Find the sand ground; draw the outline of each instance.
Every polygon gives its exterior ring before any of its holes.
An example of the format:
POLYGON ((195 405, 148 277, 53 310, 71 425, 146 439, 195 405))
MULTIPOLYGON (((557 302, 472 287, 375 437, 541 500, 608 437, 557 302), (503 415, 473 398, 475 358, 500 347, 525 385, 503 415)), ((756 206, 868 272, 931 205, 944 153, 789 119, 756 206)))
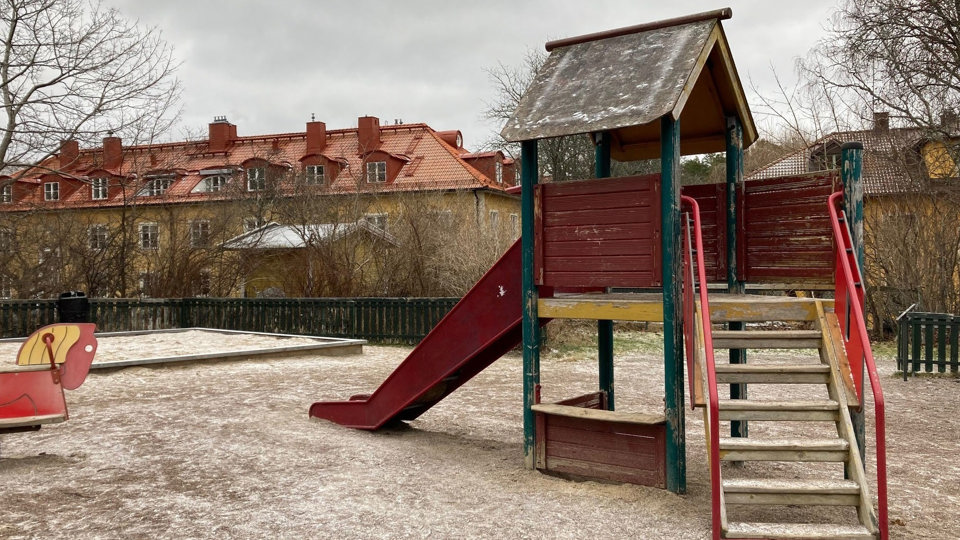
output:
MULTIPOLYGON (((315 400, 344 399, 353 394, 372 391, 408 353, 410 348, 366 346, 360 355, 214 362, 162 367, 136 367, 92 374, 80 389, 66 393, 72 419, 36 432, 0 435, 0 538, 589 538, 698 539, 710 537, 710 491, 700 412, 687 412, 687 493, 682 496, 651 488, 564 480, 524 469, 521 446, 521 358, 515 354, 506 356, 405 429, 367 433, 307 418, 307 408, 315 400)), ((960 379, 921 377, 905 382, 893 377, 893 359, 881 361, 887 403, 891 537, 960 539, 960 396, 960 379)), ((617 408, 642 412, 662 411, 662 360, 654 346, 617 354, 617 408)), ((543 398, 546 403, 592 391, 596 383, 595 360, 563 354, 546 354, 542 363, 543 398)), ((120 344, 101 338, 101 350, 115 359, 117 351, 156 356, 152 349, 189 352, 197 337, 184 341, 169 333, 170 339, 120 344)), ((16 349, 0 343, 0 357, 12 360, 16 349)))

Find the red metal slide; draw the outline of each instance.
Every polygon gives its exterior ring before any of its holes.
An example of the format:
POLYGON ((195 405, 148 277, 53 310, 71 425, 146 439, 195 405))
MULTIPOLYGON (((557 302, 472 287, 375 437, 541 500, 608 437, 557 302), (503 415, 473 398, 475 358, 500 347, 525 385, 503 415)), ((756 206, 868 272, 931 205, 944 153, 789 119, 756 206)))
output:
POLYGON ((314 403, 310 408, 310 416, 329 420, 351 428, 375 430, 394 420, 412 420, 420 415, 521 342, 521 251, 519 239, 433 329, 372 395, 353 396, 349 401, 314 403))

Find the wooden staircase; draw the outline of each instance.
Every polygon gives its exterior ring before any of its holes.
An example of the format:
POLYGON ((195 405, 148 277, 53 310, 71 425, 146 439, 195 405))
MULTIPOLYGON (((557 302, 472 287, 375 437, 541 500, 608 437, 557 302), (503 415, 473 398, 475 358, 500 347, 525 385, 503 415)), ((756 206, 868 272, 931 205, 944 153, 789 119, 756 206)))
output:
MULTIPOLYGON (((879 536, 877 520, 848 408, 856 402, 832 301, 784 298, 782 302, 765 300, 750 306, 718 306, 710 299, 714 322, 743 320, 742 313, 750 313, 753 321, 786 321, 791 330, 712 331, 714 349, 793 349, 789 355, 751 355, 749 364, 716 363, 716 382, 722 398, 727 384, 741 384, 750 387, 746 399, 719 399, 719 421, 749 421, 749 438, 719 437, 720 475, 720 517, 722 538, 843 539, 873 539, 879 536), (769 356, 773 359, 755 360, 756 356, 769 356), (728 520, 728 515, 737 514, 737 520, 728 520)), ((696 404, 703 405, 708 392, 701 338, 694 372, 696 404)), ((704 406, 706 430, 710 430, 709 408, 704 406)))

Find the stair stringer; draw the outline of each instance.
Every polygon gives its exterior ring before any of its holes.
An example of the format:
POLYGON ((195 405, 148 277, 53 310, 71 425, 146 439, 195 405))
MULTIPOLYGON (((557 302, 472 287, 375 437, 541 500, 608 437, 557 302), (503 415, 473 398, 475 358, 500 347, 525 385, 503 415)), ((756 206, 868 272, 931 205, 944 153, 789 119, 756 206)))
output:
MULTIPOLYGON (((694 376, 699 385, 694 385, 699 388, 700 392, 699 396, 692 396, 694 407, 700 407, 703 411, 703 419, 707 453, 709 457, 712 444, 710 410, 708 402, 710 393, 706 373, 706 365, 705 342, 700 302, 698 300, 695 304, 696 315, 693 322, 695 326, 695 358, 694 365, 697 372, 688 374, 689 378, 694 376)), ((711 486, 711 490, 716 489, 719 494, 719 506, 721 529, 725 534, 728 527, 725 498, 723 490, 718 486, 711 486)), ((723 479, 722 468, 718 462, 718 475, 721 486, 723 479)), ((708 460, 708 468, 714 467, 712 461, 708 460)))
POLYGON ((845 466, 848 477, 859 485, 860 499, 857 509, 860 522, 874 535, 879 534, 877 513, 873 505, 873 499, 870 493, 865 466, 861 457, 849 411, 847 391, 843 373, 840 367, 841 359, 846 359, 846 353, 842 342, 838 341, 839 332, 834 332, 830 329, 839 330, 839 324, 835 315, 826 311, 822 302, 817 301, 817 326, 821 331, 823 338, 823 345, 820 349, 821 361, 830 366, 831 377, 828 386, 829 397, 840 404, 837 425, 838 435, 849 442, 849 455, 845 466))

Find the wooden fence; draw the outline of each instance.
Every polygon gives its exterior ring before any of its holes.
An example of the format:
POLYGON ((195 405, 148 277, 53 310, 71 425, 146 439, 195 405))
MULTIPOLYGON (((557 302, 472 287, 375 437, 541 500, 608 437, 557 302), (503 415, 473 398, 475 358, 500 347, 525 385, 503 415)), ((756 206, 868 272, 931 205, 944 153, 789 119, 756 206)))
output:
POLYGON ((960 366, 958 359, 958 335, 960 335, 960 317, 952 314, 912 312, 904 315, 899 322, 897 349, 897 365, 905 381, 910 372, 916 373, 922 370, 931 374, 935 365, 938 373, 945 373, 948 365, 951 373, 957 373, 960 366))
MULTIPOLYGON (((91 319, 101 332, 154 330, 195 327, 364 339, 374 342, 411 344, 419 342, 456 303, 459 298, 310 298, 286 299, 209 298, 177 299, 90 299, 91 319)), ((58 321, 56 300, 2 300, 0 304, 0 337, 24 337, 41 326, 58 321)))

